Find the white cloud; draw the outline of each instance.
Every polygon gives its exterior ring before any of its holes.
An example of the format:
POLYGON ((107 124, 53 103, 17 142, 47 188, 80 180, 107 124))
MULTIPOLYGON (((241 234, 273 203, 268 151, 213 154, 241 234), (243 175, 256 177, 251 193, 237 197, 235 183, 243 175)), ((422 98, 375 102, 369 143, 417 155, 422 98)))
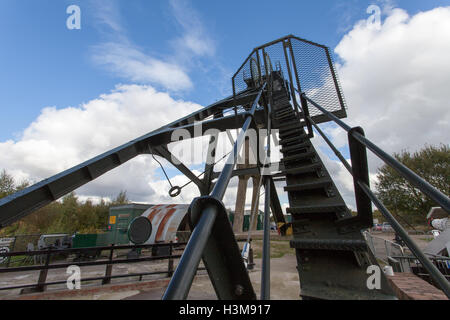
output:
POLYGON ((131 44, 126 42, 108 42, 93 47, 94 54, 93 58, 96 63, 105 67, 121 77, 137 83, 153 83, 158 84, 170 90, 174 91, 192 88, 192 83, 187 73, 178 64, 164 61, 154 58, 135 47, 131 44))
POLYGON ((450 8, 438 8, 409 17, 407 13, 400 9, 394 9, 386 19, 379 31, 367 28, 363 23, 357 24, 351 32, 344 37, 335 50, 344 63, 338 70, 349 107, 348 112, 349 122, 355 125, 361 125, 365 130, 368 137, 388 152, 398 152, 405 148, 415 150, 427 143, 434 144, 450 141, 450 110, 449 106, 450 100, 450 61, 447 56, 450 49, 450 8))
MULTIPOLYGON (((193 103, 173 99, 166 93, 159 92, 150 86, 120 85, 110 93, 105 94, 78 107, 69 107, 61 109, 50 107, 43 109, 40 115, 23 133, 17 141, 10 140, 0 143, 0 168, 4 168, 19 180, 25 179, 40 180, 72 167, 106 151, 129 141, 167 124, 172 121, 201 108, 201 106, 193 103)), ((150 156, 144 154, 115 169, 79 190, 80 195, 110 197, 114 196, 121 190, 127 190, 130 198, 136 201, 144 201, 164 188, 157 183, 160 178, 156 178, 155 171, 159 167, 150 156)))
POLYGON ((93 61, 121 78, 141 84, 152 84, 161 86, 172 91, 192 89, 193 85, 188 73, 193 66, 198 67, 198 63, 194 58, 205 56, 212 56, 215 52, 215 44, 206 31, 199 14, 186 1, 170 1, 170 7, 175 21, 181 28, 181 35, 167 42, 172 45, 173 52, 168 54, 163 59, 147 52, 131 42, 125 29, 122 25, 122 19, 117 1, 102 1, 98 3, 94 3, 99 29, 104 38, 108 39, 92 47, 93 61))
POLYGON ((181 0, 171 0, 170 5, 175 19, 182 28, 182 36, 178 38, 174 41, 174 46, 177 51, 181 49, 182 52, 190 51, 196 55, 207 55, 212 56, 215 52, 215 44, 204 28, 202 20, 197 11, 192 8, 187 1, 181 0))
POLYGON ((146 52, 131 42, 128 37, 126 28, 123 27, 123 23, 118 1, 99 1, 91 2, 96 19, 96 25, 102 37, 102 42, 91 47, 91 53, 93 62, 106 70, 123 79, 141 84, 150 84, 157 85, 172 91, 184 90, 192 88, 192 82, 185 69, 181 64, 169 59, 160 59, 146 52))
MULTIPOLYGON (((450 8, 438 8, 410 17, 404 10, 391 9, 380 30, 369 29, 364 21, 357 23, 335 49, 342 62, 338 71, 349 108, 347 124, 362 126, 371 140, 389 153, 398 152, 403 149, 416 150, 424 145, 450 141, 449 123, 450 119, 450 61, 447 56, 450 51, 450 8)), ((20 180, 24 178, 37 180, 48 177, 170 122, 201 107, 190 102, 176 101, 167 94, 156 91, 153 87, 138 85, 121 85, 111 92, 78 107, 70 107, 59 109, 52 107, 45 108, 37 119, 26 129, 18 140, 0 143, 0 168, 5 168, 20 180)), ((112 197, 125 188, 132 200, 153 203, 189 202, 199 193, 193 183, 184 189, 180 198, 173 199, 166 196, 169 186, 166 180, 159 179, 159 166, 148 156, 141 156, 95 180, 78 191, 85 197, 112 197)), ((158 67, 171 74, 171 78, 183 78, 182 74, 176 75, 177 68, 146 55, 132 46, 124 47, 123 42, 115 45, 108 43, 111 47, 103 52, 106 63, 118 66, 116 71, 135 81, 149 81, 169 86, 167 78, 159 77, 156 71, 158 67), (133 69, 143 69, 133 74, 133 69)), ((354 209, 352 178, 340 163, 318 151, 348 205, 354 209)), ((347 140, 345 131, 327 126, 325 130, 340 148, 347 140)), ((231 181, 224 199, 226 206, 233 209, 237 190, 237 178, 231 181)), ((375 170, 381 163, 369 151, 371 176, 373 181, 375 170)), ((173 185, 182 185, 189 180, 182 175, 171 177, 173 185)), ((179 89, 190 86, 188 76, 172 89, 179 89)), ((230 148, 229 142, 224 142, 228 147, 220 147, 218 158, 230 148)), ((318 149, 323 143, 317 137, 313 142, 318 149)), ((282 187, 277 186, 280 198, 284 198, 282 187)), ((246 202, 250 204, 251 191, 249 189, 246 202)), ((199 46, 196 54, 206 54, 199 46)), ((206 143, 202 140, 200 144, 205 147, 206 143)), ((286 208, 286 200, 281 205, 286 208)), ((216 166, 219 171, 222 163, 216 166)))
MULTIPOLYGON (((350 125, 363 127, 368 138, 388 153, 399 152, 403 150, 415 151, 427 144, 433 145, 450 142, 450 60, 447 55, 450 50, 450 7, 435 9, 410 16, 402 9, 383 10, 388 14, 379 31, 368 27, 365 20, 358 22, 349 33, 345 35, 335 50, 342 62, 337 68, 348 105, 348 117, 345 121, 350 125)), ((337 170, 329 167, 341 192, 349 205, 355 206, 351 196, 352 190, 344 166, 337 170)), ((327 127, 327 133, 331 135, 339 147, 347 140, 345 131, 327 127)), ((384 164, 368 150, 371 178, 373 182, 377 168, 384 164)), ((325 160, 329 166, 331 160, 325 160)))
POLYGON ((120 12, 119 3, 115 0, 90 0, 89 5, 93 8, 93 12, 95 12, 95 23, 98 28, 105 27, 107 31, 112 30, 118 33, 122 33, 125 31, 122 26, 122 21, 120 12))

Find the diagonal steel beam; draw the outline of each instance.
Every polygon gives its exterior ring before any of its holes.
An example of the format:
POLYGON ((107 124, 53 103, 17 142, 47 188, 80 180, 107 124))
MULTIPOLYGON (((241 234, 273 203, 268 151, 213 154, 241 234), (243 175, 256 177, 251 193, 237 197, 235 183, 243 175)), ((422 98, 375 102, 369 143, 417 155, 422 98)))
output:
MULTIPOLYGON (((82 163, 11 195, 0 199, 0 229, 14 222, 56 200, 128 161, 141 154, 149 153, 149 146, 155 147, 161 145, 166 145, 172 141, 172 133, 178 129, 185 129, 193 136, 197 124, 193 122, 188 124, 182 125, 185 121, 189 122, 196 117, 201 118, 199 115, 202 111, 190 115, 174 122, 168 126, 162 127, 82 163)), ((223 131, 227 129, 233 129, 237 126, 242 126, 247 118, 244 112, 236 117, 232 116, 202 122, 202 126, 203 130, 216 129, 223 131)), ((259 119, 263 119, 263 110, 258 110, 255 114, 255 118, 259 119)), ((225 102, 213 104, 212 109, 223 108, 225 102)))
POLYGON ((166 146, 160 146, 153 148, 153 149, 156 153, 164 158, 168 161, 187 177, 193 182, 196 184, 200 191, 205 187, 205 186, 204 182, 197 177, 194 173, 179 160, 168 150, 166 146))
POLYGON ((214 171, 214 165, 216 152, 216 148, 218 143, 218 136, 219 138, 218 132, 210 137, 210 141, 209 141, 207 157, 205 167, 205 174, 203 180, 204 184, 204 188, 201 193, 203 194, 201 195, 206 195, 210 193, 211 189, 211 184, 214 171))
MULTIPOLYGON (((276 188, 274 181, 272 177, 268 177, 269 181, 270 191, 270 204, 272 213, 274 217, 274 219, 277 224, 280 223, 286 223, 283 213, 281 205, 276 188)), ((283 228, 283 236, 285 232, 283 228)))
POLYGON ((232 175, 233 169, 236 164, 237 156, 244 142, 246 133, 249 127, 266 84, 264 84, 255 99, 234 145, 233 149, 210 195, 194 199, 189 209, 188 215, 190 222, 192 233, 189 241, 163 297, 164 300, 175 300, 186 299, 195 276, 196 271, 201 259, 203 260, 214 288, 219 299, 236 300, 252 300, 257 299, 254 291, 228 218, 226 209, 221 200, 223 198, 232 175))
MULTIPOLYGON (((212 188, 212 178, 214 171, 216 152, 217 145, 218 143, 219 133, 215 131, 210 137, 209 145, 208 146, 207 157, 205 165, 205 172, 203 180, 204 184, 204 188, 201 192, 202 195, 206 195, 209 194, 212 188)), ((218 113, 214 118, 216 119, 223 118, 223 113, 218 113)))

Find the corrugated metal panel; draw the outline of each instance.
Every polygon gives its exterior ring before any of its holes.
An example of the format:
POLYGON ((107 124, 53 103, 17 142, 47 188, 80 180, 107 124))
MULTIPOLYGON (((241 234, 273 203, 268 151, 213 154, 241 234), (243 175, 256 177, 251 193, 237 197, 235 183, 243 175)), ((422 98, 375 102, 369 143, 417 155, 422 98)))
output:
POLYGON ((156 205, 152 206, 143 213, 142 216, 146 216, 152 224, 152 233, 149 239, 146 243, 149 244, 159 242, 166 242, 175 241, 176 233, 180 225, 188 210, 189 205, 185 204, 179 204, 177 205, 156 205))

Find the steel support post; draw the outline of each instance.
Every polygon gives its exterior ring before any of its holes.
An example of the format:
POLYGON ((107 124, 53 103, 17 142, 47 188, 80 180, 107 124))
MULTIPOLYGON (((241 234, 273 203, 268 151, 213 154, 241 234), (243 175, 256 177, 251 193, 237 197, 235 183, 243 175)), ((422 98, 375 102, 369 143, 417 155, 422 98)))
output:
MULTIPOLYGON (((210 193, 212 185, 212 177, 213 177, 216 153, 217 144, 218 144, 219 133, 217 132, 210 136, 206 160, 205 168, 205 172, 203 180, 204 187, 200 194, 205 195, 210 193)), ((213 117, 214 119, 223 118, 223 112, 213 117)))
POLYGON ((261 287, 261 300, 270 300, 270 202, 271 198, 270 193, 271 193, 270 182, 270 178, 266 176, 265 181, 265 201, 264 224, 263 252, 262 259, 261 287))
POLYGON ((105 276, 103 280, 102 281, 102 285, 109 284, 111 281, 112 270, 113 266, 112 264, 114 248, 114 244, 112 244, 111 247, 109 257, 109 261, 110 263, 106 265, 105 276))
POLYGON ((46 290, 46 285, 45 285, 48 273, 48 267, 50 262, 51 256, 51 249, 48 249, 46 256, 45 265, 45 267, 44 268, 40 270, 38 282, 37 289, 38 292, 42 292, 46 290))
MULTIPOLYGON (((300 100, 302 108, 302 110, 304 114, 304 118, 306 122, 308 130, 308 137, 312 139, 314 135, 311 122, 309 120, 310 113, 309 112, 309 108, 306 100, 300 96, 300 100)), ((302 92, 298 73, 296 61, 293 50, 291 38, 290 37, 288 41, 289 45, 289 49, 290 53, 296 80, 298 92, 302 92)))
POLYGON ((255 99, 242 128, 241 132, 238 136, 231 153, 210 195, 194 199, 189 210, 188 215, 193 232, 166 291, 163 297, 164 300, 178 300, 187 298, 198 266, 202 257, 213 286, 219 299, 231 300, 236 299, 256 299, 255 295, 240 252, 227 216, 227 212, 221 201, 231 178, 238 154, 245 140, 246 132, 250 126, 259 101, 266 84, 264 84, 255 99))
POLYGON ((295 106, 295 111, 298 117, 298 118, 300 122, 300 116, 298 108, 298 106, 295 94, 295 90, 293 85, 293 81, 291 69, 289 61, 288 54, 286 48, 289 44, 288 42, 284 42, 283 40, 283 48, 285 56, 286 67, 288 71, 289 79, 289 83, 291 94, 293 100, 294 108, 295 106))
POLYGON ((361 181, 367 185, 370 185, 366 147, 353 137, 353 133, 356 132, 364 136, 364 131, 360 126, 352 129, 348 132, 349 145, 352 167, 352 174, 354 183, 355 197, 358 215, 356 217, 346 218, 338 221, 338 225, 342 233, 343 232, 351 232, 357 229, 369 228, 373 226, 373 221, 372 204, 370 198, 365 193, 359 185, 357 181, 361 181))

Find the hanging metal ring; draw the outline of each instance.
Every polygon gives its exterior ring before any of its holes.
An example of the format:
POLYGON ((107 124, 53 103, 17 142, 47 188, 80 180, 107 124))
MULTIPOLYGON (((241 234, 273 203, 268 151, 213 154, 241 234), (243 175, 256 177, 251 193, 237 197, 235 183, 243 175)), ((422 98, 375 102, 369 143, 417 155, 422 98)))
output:
POLYGON ((169 191, 169 196, 173 198, 178 196, 178 194, 179 196, 182 190, 181 187, 177 186, 173 186, 169 191))

